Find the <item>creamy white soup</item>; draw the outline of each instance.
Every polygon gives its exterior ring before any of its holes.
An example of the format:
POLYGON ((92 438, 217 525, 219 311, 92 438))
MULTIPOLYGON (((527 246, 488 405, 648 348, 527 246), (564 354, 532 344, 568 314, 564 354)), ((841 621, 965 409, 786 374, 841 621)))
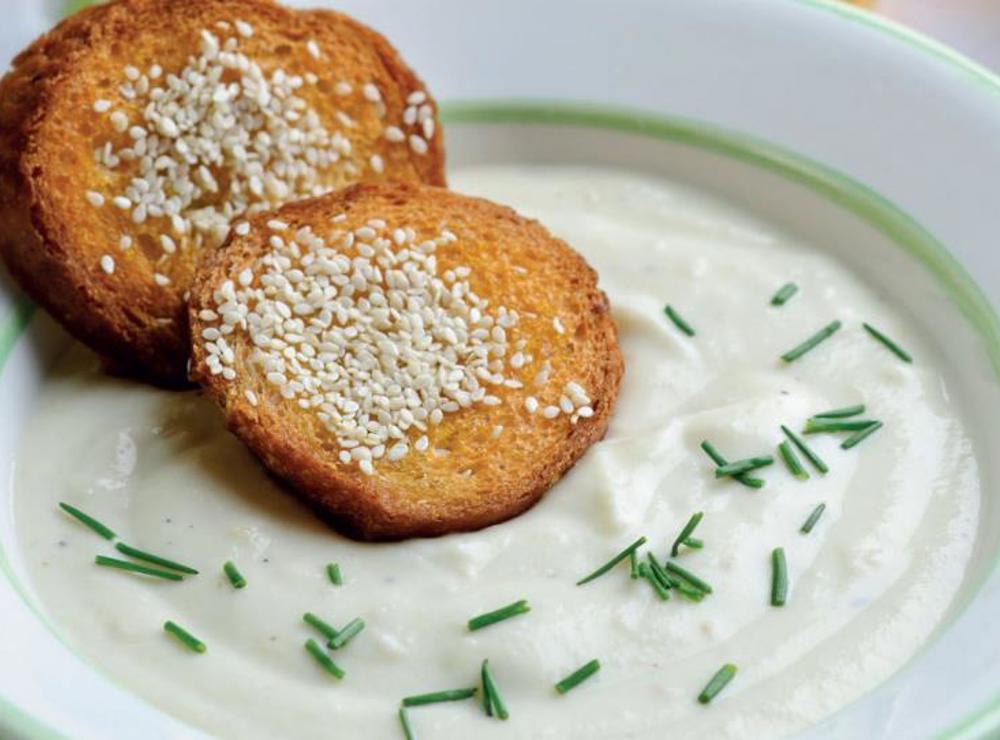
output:
POLYGON ((67 642, 119 684, 197 728, 226 737, 403 737, 397 713, 402 696, 477 685, 485 658, 511 715, 505 722, 485 715, 480 698, 411 708, 413 733, 422 738, 556 738, 761 737, 789 733, 821 719, 875 686, 906 663, 947 615, 973 548, 980 497, 978 466, 960 412, 949 399, 946 361, 901 312, 829 255, 730 205, 677 184, 622 172, 573 168, 502 167, 461 170, 450 178, 454 189, 506 203, 539 220, 588 258, 611 300, 628 369, 610 431, 537 506, 514 520, 478 532, 389 544, 360 544, 332 532, 271 480, 225 427, 216 408, 196 393, 170 393, 102 375, 93 356, 75 345, 49 370, 35 415, 25 432, 14 483, 17 537, 42 606, 67 642), (693 513, 705 512, 693 535, 702 547, 682 546, 674 562, 710 584, 712 592, 696 602, 675 591, 664 601, 645 579, 631 579, 628 559, 585 586, 575 583, 642 535, 661 563, 693 513), (794 478, 778 453, 782 424, 799 433, 812 415, 859 403, 882 427, 848 450, 840 446, 854 431, 801 435, 829 471, 824 475, 795 447, 808 479, 794 478), (201 574, 171 583, 94 565, 95 555, 119 556, 112 545, 58 509, 63 500, 104 522, 129 544, 195 566, 201 574), (339 681, 324 673, 302 645, 319 634, 301 620, 308 611, 339 627, 360 616, 366 629, 331 656, 347 674, 339 681), (717 464, 699 447, 706 439, 729 461, 771 454, 775 462, 749 474, 765 482, 760 489, 715 476, 717 464), (524 598, 531 611, 476 631, 467 628, 469 618, 524 598), (784 606, 772 606, 773 549, 785 553, 789 584, 784 606), (791 363, 779 357, 836 319, 843 327, 791 363), (164 620, 173 620, 205 642, 205 653, 194 653, 162 631, 164 620), (708 705, 697 696, 724 663, 739 669, 708 705), (594 658, 601 669, 564 695, 555 683, 594 658), (913 355, 908 364, 862 329, 870 322, 913 355), (248 585, 236 591, 221 570, 225 561, 234 561, 248 585), (799 287, 783 306, 770 304, 775 291, 790 281, 799 287), (696 331, 688 337, 663 313, 667 303, 696 331), (808 534, 801 526, 820 503, 826 509, 808 534), (325 565, 336 562, 344 584, 331 584, 325 565))

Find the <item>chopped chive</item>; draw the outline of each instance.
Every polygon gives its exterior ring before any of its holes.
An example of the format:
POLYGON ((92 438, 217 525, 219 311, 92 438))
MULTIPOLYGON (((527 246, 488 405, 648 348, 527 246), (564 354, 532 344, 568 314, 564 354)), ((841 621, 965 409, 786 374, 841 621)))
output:
POLYGON ((693 327, 689 324, 668 304, 664 309, 664 312, 680 331, 690 337, 695 335, 696 333, 693 327))
POLYGON ((748 458, 731 462, 716 468, 715 473, 715 478, 731 477, 764 467, 771 465, 775 461, 771 455, 748 458))
POLYGON ((342 679, 346 672, 332 660, 322 646, 314 639, 310 638, 305 642, 305 648, 309 652, 324 671, 338 679, 342 679))
POLYGON ((336 629, 322 619, 311 612, 307 612, 302 617, 303 621, 315 629, 328 640, 334 639, 338 633, 336 629))
POLYGON ((138 549, 130 546, 122 542, 118 542, 114 545, 118 551, 130 557, 152 563, 184 573, 195 575, 199 574, 196 569, 138 549))
POLYGON ((628 557, 630 553, 635 551, 646 542, 645 536, 642 536, 599 568, 576 583, 577 586, 585 584, 601 576, 610 570, 621 561, 628 557))
POLYGON ((122 570, 155 577, 173 581, 179 581, 184 580, 182 576, 176 573, 144 566, 127 561, 99 555, 95 559, 95 563, 101 566, 110 567, 122 570))
POLYGON ((343 584, 343 582, 339 564, 335 563, 331 563, 326 566, 326 572, 331 583, 338 586, 343 584))
POLYGON ((360 618, 354 618, 344 627, 340 630, 329 640, 328 647, 332 649, 339 649, 345 646, 357 636, 365 628, 365 622, 360 618))
POLYGON ((713 591, 710 585, 689 571, 671 561, 667 561, 664 567, 667 572, 680 578, 686 581, 697 589, 707 594, 711 594, 713 591))
MULTIPOLYGON (((728 462, 709 441, 703 441, 700 446, 713 461, 718 466, 725 466, 728 462)), ((746 474, 739 474, 733 478, 746 486, 757 489, 763 487, 764 481, 746 474)))
POLYGON ((102 523, 75 507, 64 502, 60 502, 59 507, 102 537, 108 540, 115 540, 116 534, 112 530, 102 523))
POLYGON ((574 688, 595 673, 600 669, 600 664, 598 659, 593 659, 579 668, 556 684, 555 688, 558 693, 563 694, 574 688))
POLYGON ((185 646, 195 652, 200 653, 206 652, 206 646, 203 642, 181 627, 172 621, 167 620, 162 627, 166 632, 172 635, 185 646))
POLYGON ((417 706, 443 702, 463 700, 473 697, 478 690, 474 687, 466 688, 447 690, 406 697, 401 700, 404 707, 417 706))
POLYGON ((778 446, 778 450, 790 473, 795 477, 801 480, 805 480, 810 477, 808 473, 802 466, 794 451, 788 441, 782 441, 778 446))
POLYGON ((786 602, 788 589, 788 581, 787 564, 783 548, 779 547, 772 550, 772 574, 771 605, 777 607, 784 606, 786 602))
POLYGON ((405 707, 400 707, 399 712, 399 720, 404 734, 405 740, 416 740, 416 737, 409 722, 408 712, 405 707))
POLYGON ((639 577, 638 570, 638 558, 634 549, 629 552, 630 568, 631 573, 630 574, 632 579, 636 579, 639 577))
POLYGON ((703 541, 699 539, 691 537, 689 537, 684 540, 683 544, 693 549, 702 549, 704 545, 703 541))
POLYGON ((504 720, 509 719, 509 713, 505 705, 488 666, 488 660, 484 660, 482 665, 481 674, 485 699, 487 703, 487 713, 491 716, 496 715, 499 719, 504 720))
POLYGON ((771 300, 771 305, 776 306, 783 306, 798 290, 798 286, 794 283, 789 282, 783 285, 773 296, 771 300))
POLYGON ((530 611, 530 607, 527 603, 527 601, 522 599, 508 605, 487 613, 480 615, 469 620, 468 628, 471 632, 518 615, 526 613, 530 611))
POLYGON ((874 420, 868 419, 827 419, 823 418, 819 419, 814 418, 807 421, 803 431, 806 434, 825 433, 847 431, 856 431, 865 429, 870 425, 874 423, 874 420))
POLYGON ((821 503, 816 506, 802 526, 800 530, 801 534, 806 534, 810 533, 823 514, 826 507, 825 503, 821 503))
POLYGON ((671 556, 677 557, 679 552, 680 547, 694 531, 704 516, 704 513, 699 511, 692 515, 673 543, 671 549, 671 556))
POLYGON ((821 474, 825 474, 830 470, 825 463, 800 437, 793 432, 785 425, 781 425, 782 430, 788 438, 821 474))
POLYGON ((854 447, 883 426, 882 421, 875 421, 842 442, 841 448, 845 450, 850 449, 854 447))
POLYGON ((222 568, 224 572, 233 587, 237 589, 242 589, 247 585, 246 581, 235 565, 232 561, 227 561, 222 568))
POLYGON ((814 348, 819 344, 827 339, 840 329, 842 324, 839 320, 835 320, 821 329, 792 349, 782 355, 781 358, 785 363, 791 363, 814 348))
POLYGON ((661 600, 670 600, 669 590, 672 586, 671 581, 659 565, 652 553, 647 553, 648 559, 648 564, 645 570, 645 577, 659 596, 661 600))
POLYGON ((863 322, 863 327, 869 334, 902 360, 908 363, 912 363, 913 359, 911 355, 890 338, 869 324, 863 322))
POLYGON ((685 581, 678 581, 675 590, 690 601, 697 602, 701 602, 706 596, 707 593, 689 584, 685 581))
POLYGON ((843 407, 815 414, 813 418, 818 419, 841 418, 855 416, 864 413, 866 405, 860 404, 850 406, 843 407))
POLYGON ((492 717, 494 714, 494 706, 492 698, 486 678, 488 667, 488 660, 484 659, 481 668, 481 680, 483 700, 483 708, 486 715, 492 717))
POLYGON ((703 704, 707 704, 711 702, 733 678, 737 671, 737 667, 732 664, 726 664, 720 668, 705 687, 698 697, 698 701, 703 704))

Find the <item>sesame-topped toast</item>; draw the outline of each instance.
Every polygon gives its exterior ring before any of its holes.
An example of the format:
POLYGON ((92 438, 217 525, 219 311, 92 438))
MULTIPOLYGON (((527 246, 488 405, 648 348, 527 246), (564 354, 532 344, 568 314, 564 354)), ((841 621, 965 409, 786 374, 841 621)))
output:
POLYGON ((407 184, 361 184, 317 198, 288 204, 272 213, 252 216, 249 234, 234 233, 201 269, 191 295, 192 375, 221 406, 232 431, 324 517, 352 536, 368 539, 395 539, 476 529, 510 518, 534 504, 607 429, 624 368, 615 327, 594 270, 573 250, 539 224, 504 207, 430 186, 407 184))
POLYGON ((267 0, 111 0, 70 17, 19 55, 0 84, 0 247, 13 276, 74 335, 108 358, 110 367, 168 386, 184 385, 190 344, 184 303, 199 262, 248 216, 291 200, 315 196, 364 179, 444 183, 444 157, 435 104, 419 79, 381 35, 335 11, 296 11, 267 0))

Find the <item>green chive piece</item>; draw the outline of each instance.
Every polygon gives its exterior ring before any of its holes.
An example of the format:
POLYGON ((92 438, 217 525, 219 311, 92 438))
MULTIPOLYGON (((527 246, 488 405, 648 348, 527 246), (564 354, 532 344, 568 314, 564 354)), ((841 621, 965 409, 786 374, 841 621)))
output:
POLYGON ((841 448, 845 450, 852 448, 864 440, 883 426, 882 421, 875 421, 842 442, 841 448))
POLYGON ((706 594, 711 594, 713 591, 710 585, 689 571, 671 561, 667 561, 664 567, 667 572, 677 576, 686 581, 692 586, 706 594))
MULTIPOLYGON (((718 466, 725 466, 728 462, 709 441, 703 441, 700 446, 713 461, 718 466)), ((764 481, 746 474, 739 474, 733 478, 746 486, 757 489, 763 487, 764 481)))
POLYGON ((484 695, 487 703, 487 713, 491 716, 496 715, 499 719, 504 720, 509 719, 509 713, 489 669, 488 660, 484 660, 482 665, 481 674, 484 695))
POLYGON ((172 621, 167 620, 162 627, 166 632, 172 635, 181 643, 193 651, 199 653, 205 653, 207 648, 203 642, 181 627, 172 621))
POLYGON ((246 581, 235 565, 232 561, 227 561, 223 567, 224 572, 233 587, 237 589, 242 589, 247 585, 246 581))
POLYGON ((345 675, 345 671, 332 660, 322 646, 314 639, 310 638, 305 642, 305 649, 309 652, 324 671, 338 679, 342 679, 345 675))
POLYGON ((630 569, 630 574, 632 579, 636 579, 639 577, 638 568, 638 560, 637 555, 635 550, 631 550, 629 553, 630 569))
POLYGON ((716 468, 715 477, 720 478, 738 475, 773 464, 774 459, 771 455, 743 459, 731 462, 716 468))
POLYGON ((672 586, 672 581, 663 570, 658 563, 652 553, 647 553, 648 560, 648 564, 644 572, 644 576, 654 589, 661 600, 670 600, 669 590, 672 586))
POLYGON ((805 434, 825 433, 862 430, 874 423, 874 420, 868 419, 818 419, 814 418, 808 420, 803 430, 805 434))
POLYGON ((827 325, 792 349, 782 355, 781 358, 785 363, 791 363, 805 354, 827 339, 840 329, 842 324, 838 319, 827 325))
POLYGON ((694 531, 704 516, 704 513, 699 511, 692 515, 673 543, 671 549, 671 557, 677 557, 679 552, 680 546, 685 543, 688 538, 694 531))
POLYGON ((886 335, 881 332, 868 323, 863 323, 863 327, 869 334, 902 360, 907 363, 912 363, 913 359, 911 355, 886 335))
POLYGON ((773 296, 770 301, 772 306, 782 306, 793 296, 798 292, 798 286, 794 283, 790 282, 783 285, 773 296))
POLYGON ((322 619, 311 612, 307 612, 302 617, 303 621, 315 629, 328 640, 334 639, 338 633, 336 629, 322 619))
POLYGON ((599 568, 576 583, 577 586, 583 585, 603 575, 624 559, 628 557, 630 553, 635 551, 646 542, 645 536, 642 536, 599 568))
POLYGON ((697 602, 702 602, 707 594, 703 591, 698 589, 684 581, 679 581, 677 586, 675 588, 679 593, 690 601, 697 602))
POLYGON ((102 537, 108 540, 115 540, 116 534, 112 530, 102 523, 75 507, 64 502, 60 502, 59 507, 102 537))
POLYGON ((463 700, 473 697, 478 689, 474 687, 464 688, 440 691, 406 697, 401 700, 404 707, 418 706, 443 702, 463 700))
POLYGON ((859 404, 830 410, 825 412, 814 414, 813 418, 818 419, 843 418, 854 416, 864 413, 865 409, 865 405, 859 404))
POLYGON ((556 684, 555 688, 558 693, 564 694, 574 688, 594 674, 600 669, 600 664, 598 659, 593 659, 579 668, 556 684))
POLYGON ((409 722, 408 712, 405 707, 400 707, 399 712, 399 718, 404 734, 405 740, 416 740, 416 737, 409 722))
POLYGON ((782 441, 778 446, 778 450, 790 473, 799 480, 805 480, 810 477, 808 473, 802 466, 794 451, 788 441, 782 441))
POLYGON ((176 573, 144 566, 127 561, 99 555, 94 559, 97 565, 114 568, 135 573, 156 577, 167 580, 176 581, 182 581, 184 577, 176 573))
POLYGON ((132 547, 122 542, 119 542, 114 545, 118 551, 132 558, 145 561, 184 573, 194 575, 198 574, 197 570, 188 566, 170 560, 132 547))
POLYGON ((365 622, 360 618, 353 618, 345 627, 340 630, 329 640, 328 647, 332 649, 339 649, 345 646, 355 638, 365 627, 365 622))
POLYGON ((779 547, 772 550, 772 574, 771 605, 777 607, 784 606, 787 600, 788 584, 787 562, 783 548, 779 547))
POLYGON ((699 539, 691 537, 689 537, 684 540, 683 544, 690 548, 695 549, 702 549, 704 545, 703 541, 699 539))
POLYGON ((824 513, 826 507, 825 503, 819 503, 813 510, 800 529, 801 534, 809 534, 824 513))
POLYGON ((821 474, 825 474, 830 470, 825 463, 800 437, 793 432, 785 425, 781 425, 782 430, 788 438, 821 474))
POLYGON ((698 701, 703 704, 707 704, 711 702, 733 678, 737 671, 737 667, 732 664, 724 664, 711 679, 698 697, 698 701))
POLYGON ((692 338, 696 333, 695 329, 680 316, 673 307, 668 304, 664 309, 664 312, 680 331, 692 338))
POLYGON ((471 632, 518 615, 526 613, 530 611, 530 607, 526 600, 522 599, 493 611, 475 617, 469 620, 468 628, 471 632))
POLYGON ((326 566, 326 572, 331 583, 338 586, 343 584, 342 576, 339 564, 335 563, 331 563, 326 566))

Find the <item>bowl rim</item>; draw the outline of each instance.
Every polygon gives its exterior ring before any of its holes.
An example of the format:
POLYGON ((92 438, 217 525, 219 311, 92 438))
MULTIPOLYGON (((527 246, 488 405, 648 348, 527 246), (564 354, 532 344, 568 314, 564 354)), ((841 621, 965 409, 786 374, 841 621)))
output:
MULTIPOLYGON (((586 102, 544 100, 493 99, 444 101, 441 105, 441 119, 445 125, 504 123, 549 124, 595 128, 648 136, 711 151, 767 170, 838 204, 882 233, 926 266, 980 337, 995 375, 1000 379, 1000 321, 989 299, 946 247, 912 217, 872 188, 814 159, 754 136, 690 118, 586 102)), ((838 0, 796 0, 803 5, 884 34, 911 49, 945 64, 990 94, 1000 96, 1000 76, 956 50, 906 26, 838 0)), ((937 738, 951 740, 980 737, 1000 728, 1000 692, 938 734, 937 738)), ((25 333, 35 312, 34 303, 20 295, 0 322, 0 375, 20 337, 25 333)), ((64 736, 37 717, 0 695, 0 725, 26 738, 60 738, 64 736)), ((966 608, 1000 564, 1000 546, 989 555, 985 569, 943 626, 949 626, 966 608)), ((0 545, 0 571, 11 586, 50 629, 10 565, 6 554, 0 545)))

